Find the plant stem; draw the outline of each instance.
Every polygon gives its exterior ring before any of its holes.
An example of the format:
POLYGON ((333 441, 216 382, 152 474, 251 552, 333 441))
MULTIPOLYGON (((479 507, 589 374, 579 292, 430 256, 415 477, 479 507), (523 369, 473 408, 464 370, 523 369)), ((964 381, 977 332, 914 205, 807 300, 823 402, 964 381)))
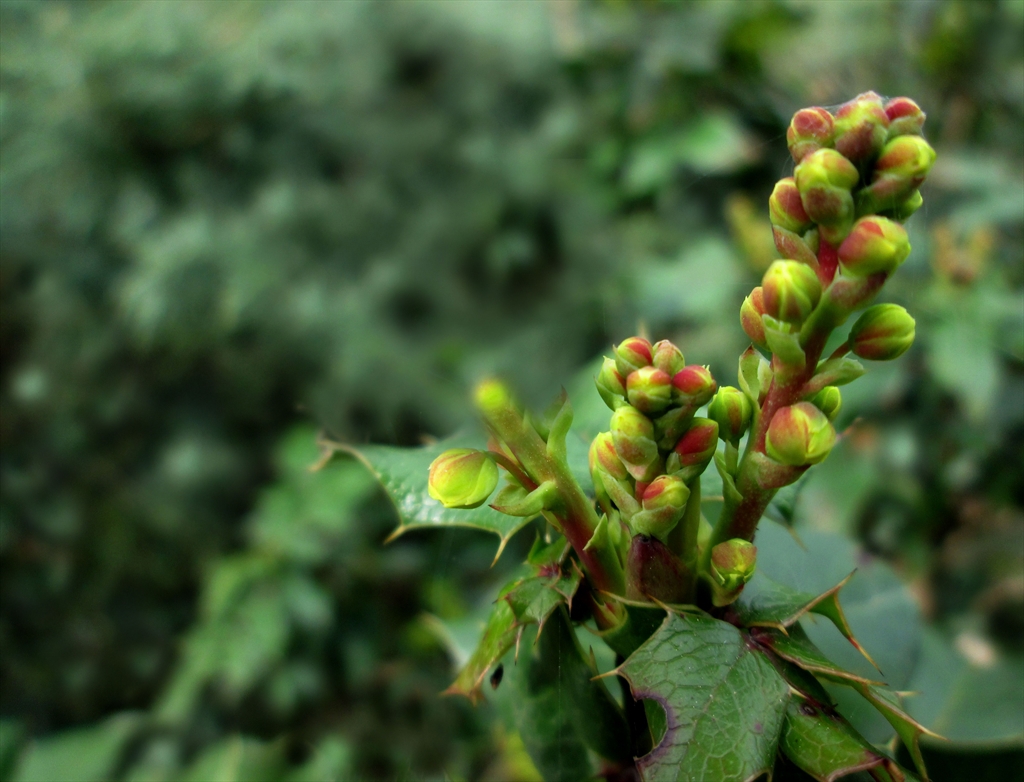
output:
POLYGON ((693 482, 689 499, 685 509, 683 517, 678 525, 682 531, 682 557, 686 570, 685 602, 692 603, 696 602, 696 590, 698 571, 698 560, 697 541, 701 516, 701 481, 699 475, 693 482))

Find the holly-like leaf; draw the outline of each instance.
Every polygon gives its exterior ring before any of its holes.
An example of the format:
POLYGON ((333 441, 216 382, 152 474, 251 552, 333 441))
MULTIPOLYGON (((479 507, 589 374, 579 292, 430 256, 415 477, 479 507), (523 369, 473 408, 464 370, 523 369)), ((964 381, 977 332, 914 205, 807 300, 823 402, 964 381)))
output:
POLYGON ((570 564, 565 568, 560 568, 556 564, 554 570, 540 575, 524 579, 515 586, 504 598, 512 608, 517 626, 534 623, 538 625, 538 632, 542 631, 545 623, 555 608, 564 603, 571 605, 571 601, 582 579, 582 575, 579 569, 570 564))
POLYGON ((760 573, 755 573, 754 578, 746 586, 736 609, 741 621, 747 626, 775 628, 785 633, 808 613, 818 614, 830 620, 849 642, 874 666, 873 660, 855 638, 838 599, 839 592, 855 574, 850 574, 835 586, 816 596, 812 594, 799 591, 773 581, 760 573))
POLYGON ((662 741, 648 754, 636 762, 645 780, 702 780, 718 782, 746 782, 772 770, 790 688, 766 656, 754 650, 735 626, 706 616, 669 613, 659 630, 616 670, 628 680, 634 697, 658 701, 665 710, 667 727, 662 741))
POLYGON ((850 681, 865 684, 882 685, 882 682, 871 680, 845 670, 831 662, 810 640, 800 626, 796 625, 790 628, 788 633, 772 629, 753 629, 750 634, 759 643, 783 659, 815 675, 831 681, 844 682, 850 681))
POLYGON ((602 682, 593 679, 598 673, 585 656, 565 611, 559 609, 552 616, 545 631, 537 639, 534 628, 528 628, 524 634, 517 661, 506 660, 506 681, 498 691, 502 713, 520 735, 531 758, 545 780, 576 782, 592 778, 596 772, 587 749, 609 760, 625 766, 631 765, 631 742, 629 728, 623 713, 602 682))
POLYGON ((897 693, 885 688, 856 682, 845 682, 856 690, 878 710, 893 727, 910 754, 918 770, 927 779, 927 773, 920 749, 920 736, 925 735, 942 738, 919 723, 906 712, 897 693))
MULTIPOLYGON (((452 685, 443 694, 457 694, 467 696, 475 705, 483 698, 481 685, 488 672, 517 642, 521 632, 510 604, 505 599, 498 599, 491 612, 482 637, 452 685)), ((503 592, 503 596, 506 591, 515 585, 508 585, 503 592)))
POLYGON ((790 701, 779 745, 780 751, 804 771, 820 782, 831 782, 859 771, 876 770, 886 772, 890 778, 914 780, 915 777, 879 751, 865 739, 844 719, 828 705, 795 695, 790 701))
POLYGON ((428 495, 429 465, 439 455, 450 448, 485 448, 483 436, 461 433, 429 446, 415 449, 378 445, 355 446, 338 443, 324 443, 326 448, 351 454, 366 466, 379 481, 395 507, 399 517, 399 525, 389 537, 389 541, 413 529, 459 526, 479 529, 498 535, 500 542, 495 561, 499 557, 508 541, 515 533, 529 522, 530 518, 507 516, 485 505, 472 509, 449 509, 428 495))

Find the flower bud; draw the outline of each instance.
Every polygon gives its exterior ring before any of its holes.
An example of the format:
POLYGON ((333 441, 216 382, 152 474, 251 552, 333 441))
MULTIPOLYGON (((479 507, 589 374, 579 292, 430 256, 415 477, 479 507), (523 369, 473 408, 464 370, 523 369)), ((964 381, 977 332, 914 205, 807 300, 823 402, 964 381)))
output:
POLYGON ((915 334, 915 319, 901 306, 892 303, 875 305, 865 310, 850 330, 849 341, 852 352, 862 358, 879 361, 893 360, 903 354, 912 345, 915 334))
POLYGON ((650 343, 645 339, 638 337, 632 337, 623 341, 615 349, 615 360, 618 371, 622 377, 626 377, 632 372, 644 366, 652 365, 652 351, 650 343))
POLYGON ((915 190, 901 202, 895 205, 889 212, 894 220, 903 221, 907 219, 917 211, 923 204, 923 197, 919 190, 915 190))
POLYGON ((794 171, 794 178, 801 196, 801 201, 808 216, 822 228, 832 228, 842 236, 855 215, 851 190, 857 183, 859 175, 855 166, 840 153, 832 149, 821 149, 804 158, 794 171))
POLYGON ((685 467, 704 464, 710 461, 716 451, 718 438, 718 425, 715 421, 701 417, 694 417, 688 430, 684 433, 675 446, 671 459, 672 473, 685 467))
POLYGON ((716 545, 711 552, 709 572, 713 595, 713 602, 716 607, 725 606, 735 601, 746 584, 752 577, 755 571, 757 549, 753 544, 743 539, 735 538, 716 545))
POLYGON ((429 469, 428 492, 431 497, 440 502, 447 508, 471 509, 482 505, 494 490, 498 481, 498 471, 494 462, 486 452, 472 449, 451 449, 438 456, 431 464, 429 469))
POLYGON ((794 324, 800 324, 808 317, 820 300, 822 292, 821 284, 815 271, 804 263, 788 260, 778 260, 773 263, 766 272, 762 281, 763 304, 765 313, 783 322, 794 324))
POLYGON ((921 136, 907 135, 894 138, 885 145, 875 165, 872 181, 859 197, 861 212, 873 212, 894 208, 908 198, 924 181, 936 158, 935 150, 921 136))
POLYGON ((653 366, 644 366, 630 373, 627 378, 627 396, 630 404, 644 413, 655 413, 661 411, 671 403, 673 387, 670 376, 661 370, 653 366))
POLYGON ((799 110, 794 114, 787 132, 787 140, 790 152, 795 162, 799 163, 805 157, 823 147, 832 146, 832 141, 834 125, 834 118, 826 109, 818 107, 812 107, 799 110))
POLYGON ((752 416, 753 409, 749 398, 740 390, 734 387, 727 386, 720 389, 708 407, 708 417, 718 424, 718 431, 720 438, 728 442, 736 444, 749 427, 752 416))
POLYGON ((841 393, 839 388, 835 386, 827 386, 820 391, 810 400, 813 405, 823 412, 830 422, 835 420, 841 407, 841 393))
POLYGON ((647 486, 642 495, 642 511, 634 515, 630 521, 634 532, 663 540, 683 515, 691 491, 681 478, 670 475, 663 475, 656 478, 647 486))
POLYGON ((652 346, 652 364, 671 378, 686 366, 683 354, 678 347, 668 340, 661 340, 652 346))
POLYGON ((589 464, 591 472, 600 470, 619 480, 624 480, 629 476, 626 468, 616 452, 613 438, 610 432, 602 432, 597 435, 592 442, 589 454, 589 464))
POLYGON ((774 460, 784 465, 799 466, 815 464, 825 459, 835 442, 835 431, 825 414, 809 402, 801 402, 779 409, 772 418, 766 436, 766 453, 774 460))
POLYGON ((685 404, 692 408, 700 407, 711 399, 717 388, 717 384, 707 367, 698 365, 688 365, 674 375, 672 379, 674 401, 679 404, 685 404))
POLYGON ((595 381, 599 394, 612 411, 622 404, 626 395, 626 385, 622 375, 618 373, 615 360, 605 357, 600 371, 595 381))
POLYGON ((632 476, 639 481, 647 477, 648 468, 657 460, 658 454, 657 444, 654 438, 654 428, 652 422, 638 410, 629 405, 623 405, 616 410, 611 417, 610 428, 616 453, 632 476))
POLYGON ((804 208, 795 181, 791 176, 777 182, 769 199, 769 208, 771 224, 798 234, 802 233, 810 226, 811 221, 804 208))
POLYGON ((904 97, 890 99, 885 105, 885 112, 889 120, 888 139, 906 135, 921 135, 926 115, 914 100, 904 97))
POLYGON ((850 233, 838 248, 838 257, 844 271, 853 277, 864 277, 881 272, 891 274, 908 256, 911 248, 906 230, 896 222, 880 216, 863 217, 855 223, 850 233))
POLYGON ((765 313, 762 287, 757 286, 745 299, 741 306, 740 313, 741 326, 753 343, 761 347, 766 347, 765 332, 761 317, 765 313))
POLYGON ((882 148, 887 138, 889 121, 880 96, 873 92, 866 92, 843 105, 835 114, 834 145, 836 150, 853 163, 860 163, 874 158, 882 148))

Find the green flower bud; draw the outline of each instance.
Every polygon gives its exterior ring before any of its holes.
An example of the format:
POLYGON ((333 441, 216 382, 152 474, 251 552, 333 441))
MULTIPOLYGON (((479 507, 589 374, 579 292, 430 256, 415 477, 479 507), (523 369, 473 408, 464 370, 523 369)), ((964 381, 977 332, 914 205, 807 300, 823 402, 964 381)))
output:
POLYGON ((717 423, 719 436, 727 442, 737 443, 749 426, 751 421, 753 410, 750 400, 742 391, 734 387, 727 386, 720 389, 708 407, 708 417, 717 423))
POLYGON ((475 402, 478 409, 486 415, 491 412, 499 412, 513 405, 511 392, 504 383, 496 379, 487 379, 478 384, 474 393, 475 402))
POLYGON ((779 409, 772 418, 766 436, 766 453, 774 460, 784 465, 797 466, 815 464, 824 460, 834 445, 836 436, 835 431, 825 414, 809 402, 800 402, 793 405, 779 409))
POLYGON ((613 438, 610 432, 602 432, 597 435, 592 442, 589 454, 589 466, 592 473, 599 469, 604 472, 619 480, 624 480, 629 476, 626 468, 616 452, 613 438))
POLYGON ((712 459, 717 448, 718 434, 718 423, 707 418, 695 417, 692 421, 690 427, 682 436, 677 443, 670 458, 671 472, 687 467, 706 464, 712 459))
POLYGON ((668 340, 661 340, 653 345, 652 350, 652 362, 655 367, 664 372, 671 378, 678 372, 685 367, 685 360, 683 354, 678 347, 668 340))
POLYGON ((625 378, 632 372, 642 367, 652 364, 652 349, 650 343, 645 339, 638 337, 632 337, 621 342, 615 350, 615 359, 617 368, 621 376, 625 378))
POLYGON ((878 361, 892 360, 903 354, 912 345, 915 334, 915 319, 901 306, 892 303, 875 305, 865 310, 850 330, 849 341, 851 349, 858 357, 878 361))
POLYGON ((599 394, 612 411, 623 404, 626 393, 626 385, 622 375, 618 372, 615 360, 608 358, 604 358, 602 367, 595 381, 599 394))
POLYGON ((773 262, 765 274, 762 283, 763 304, 765 313, 783 322, 794 324, 800 324, 807 318, 817 305, 822 293, 822 287, 817 275, 812 268, 798 261, 779 260, 773 262))
POLYGON ((882 148, 887 138, 889 121, 880 96, 873 92, 866 92, 843 105, 835 114, 834 145, 836 150, 853 163, 860 163, 874 158, 882 148))
POLYGON ((777 182, 769 199, 769 207, 771 224, 801 235, 810 226, 811 221, 804 208, 794 178, 788 177, 777 182))
POLYGON ((839 247, 838 252, 839 262, 846 273, 854 277, 864 277, 881 272, 891 274, 908 256, 911 248, 907 232, 901 225, 884 217, 876 216, 863 217, 855 223, 850 233, 839 247))
POLYGON ((490 455, 482 451, 471 449, 451 449, 438 456, 431 464, 429 470, 428 491, 430 496, 448 508, 470 509, 482 505, 492 493, 498 483, 498 470, 490 455))
POLYGON ((612 414, 610 428, 615 450, 628 471, 637 480, 646 479, 649 468, 657 461, 658 453, 657 443, 654 438, 654 427, 652 422, 638 410, 629 405, 623 405, 612 414))
POLYGON ((834 421, 841 407, 841 393, 839 388, 835 386, 827 386, 820 391, 810 400, 812 404, 824 413, 830 422, 834 421))
POLYGON ((900 97, 889 100, 885 105, 885 112, 889 120, 888 139, 906 135, 921 135, 926 115, 914 101, 905 97, 900 97))
POLYGON ((655 413, 661 411, 671 403, 673 389, 671 377, 663 371, 653 366, 645 366, 630 373, 627 379, 627 396, 630 404, 644 413, 655 413))
POLYGON ((709 572, 713 595, 713 602, 716 607, 728 605, 736 600, 747 582, 751 579, 755 571, 757 549, 753 544, 743 539, 735 538, 716 545, 711 552, 709 572))
POLYGON ((673 399, 678 404, 684 404, 692 409, 701 406, 709 401, 717 389, 717 384, 707 367, 698 365, 689 365, 678 372, 672 377, 673 399))
POLYGON ((799 110, 794 114, 787 132, 787 141, 792 156, 795 162, 800 163, 805 157, 821 148, 832 146, 832 141, 834 125, 834 118, 826 109, 818 107, 812 107, 799 110))
POLYGON ((887 212, 897 221, 903 221, 907 219, 917 211, 923 204, 923 197, 919 190, 915 190, 901 202, 887 212))
POLYGON ((855 166, 840 153, 832 149, 821 149, 804 158, 795 170, 794 176, 806 214, 823 229, 828 229, 822 236, 833 243, 844 236, 854 217, 854 204, 851 191, 860 178, 855 166))
POLYGON ((767 346, 762 318, 765 313, 762 286, 757 286, 745 299, 741 306, 740 313, 741 326, 753 343, 763 348, 767 346))
POLYGON ((859 196, 859 208, 862 213, 893 209, 904 202, 924 181, 936 158, 935 150, 920 136, 906 135, 894 138, 885 145, 875 166, 871 184, 859 196))
POLYGON ((682 479, 669 475, 663 475, 654 479, 646 488, 641 496, 642 510, 633 516, 630 523, 635 533, 657 538, 664 541, 669 532, 674 528, 683 514, 691 491, 682 479))

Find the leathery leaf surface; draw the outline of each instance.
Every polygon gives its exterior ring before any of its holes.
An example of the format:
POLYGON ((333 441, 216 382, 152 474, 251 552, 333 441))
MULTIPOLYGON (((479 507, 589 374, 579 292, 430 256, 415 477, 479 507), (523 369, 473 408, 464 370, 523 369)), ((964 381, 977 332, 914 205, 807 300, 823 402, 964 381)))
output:
POLYGON ((661 743, 636 763, 645 781, 656 782, 663 780, 733 782, 746 782, 772 770, 789 694, 789 687, 764 655, 754 650, 736 626, 702 615, 669 614, 657 632, 616 670, 629 681, 634 697, 655 700, 665 709, 667 729, 661 743))

